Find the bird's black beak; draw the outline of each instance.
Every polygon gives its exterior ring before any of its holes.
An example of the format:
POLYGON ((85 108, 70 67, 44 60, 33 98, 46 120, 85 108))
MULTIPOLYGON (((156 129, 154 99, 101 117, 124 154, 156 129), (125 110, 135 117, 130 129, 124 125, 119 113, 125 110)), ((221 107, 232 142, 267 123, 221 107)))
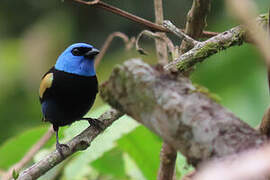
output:
POLYGON ((90 59, 94 58, 98 53, 99 55, 99 50, 94 48, 92 48, 92 49, 87 52, 86 52, 84 56, 90 59))

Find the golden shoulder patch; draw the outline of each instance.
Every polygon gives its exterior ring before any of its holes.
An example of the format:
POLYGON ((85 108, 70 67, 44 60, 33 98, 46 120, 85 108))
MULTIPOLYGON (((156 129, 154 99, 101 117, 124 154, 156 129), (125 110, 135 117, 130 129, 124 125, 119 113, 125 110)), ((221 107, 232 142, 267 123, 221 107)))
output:
POLYGON ((39 90, 39 94, 40 98, 42 98, 44 93, 46 90, 46 89, 51 87, 52 86, 53 78, 53 73, 49 73, 42 79, 39 90))

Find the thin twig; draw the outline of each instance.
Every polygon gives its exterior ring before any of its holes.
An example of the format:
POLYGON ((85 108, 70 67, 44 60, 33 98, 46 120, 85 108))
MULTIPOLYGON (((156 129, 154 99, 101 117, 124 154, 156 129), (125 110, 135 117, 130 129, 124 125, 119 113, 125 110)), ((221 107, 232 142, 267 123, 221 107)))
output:
POLYGON ((96 69, 99 64, 101 60, 105 54, 107 50, 111 44, 112 40, 116 37, 118 37, 124 41, 126 50, 129 50, 133 46, 135 42, 135 38, 133 37, 129 39, 128 36, 121 32, 113 32, 115 33, 111 33, 107 38, 103 45, 99 54, 98 55, 95 59, 95 67, 96 69))
POLYGON ((163 23, 163 26, 169 30, 170 31, 177 36, 181 38, 184 38, 187 43, 192 46, 194 46, 199 43, 199 42, 195 40, 183 32, 174 25, 171 21, 167 20, 166 19, 163 23))
POLYGON ((177 155, 177 153, 175 149, 173 148, 168 144, 164 142, 163 143, 162 148, 160 154, 160 165, 158 173, 158 180, 172 180, 174 176, 175 168, 175 163, 177 155))
POLYGON ((168 32, 165 28, 160 25, 156 24, 152 22, 137 16, 113 6, 105 3, 101 1, 98 1, 94 3, 90 1, 91 2, 87 1, 79 0, 73 0, 75 1, 84 4, 88 5, 92 5, 95 7, 101 8, 126 18, 143 25, 148 27, 149 28, 154 31, 157 31, 168 32))
POLYGON ((173 44, 171 40, 166 36, 161 36, 160 34, 154 33, 150 31, 146 30, 144 30, 140 33, 139 34, 136 39, 136 44, 135 42, 136 49, 139 53, 143 55, 147 55, 148 54, 147 51, 146 51, 142 48, 141 47, 139 42, 141 39, 143 35, 154 39, 158 39, 164 41, 169 50, 173 57, 176 57, 175 53, 176 51, 176 49, 173 44))
MULTIPOLYGON (((205 31, 203 31, 200 37, 201 38, 210 38, 219 34, 219 32, 205 31)), ((181 29, 182 32, 186 32, 185 31, 181 29)))
MULTIPOLYGON (((134 22, 136 22, 140 24, 149 28, 150 30, 155 31, 165 32, 169 32, 167 29, 162 26, 147 20, 143 18, 137 16, 125 11, 111 5, 105 3, 99 0, 100 1, 90 1, 76 0, 72 0, 79 3, 87 5, 91 5, 94 7, 101 8, 105 10, 113 13, 128 19, 134 22)), ((204 31, 201 36, 201 38, 209 38, 219 34, 215 32, 205 31, 204 31)))
MULTIPOLYGON (((156 51, 158 62, 159 64, 164 65, 168 63, 168 57, 167 46, 165 42, 159 39, 155 39, 156 51)), ((163 7, 162 0, 154 0, 154 4, 155 18, 157 24, 162 25, 164 19, 163 14, 163 7)), ((158 35, 162 37, 166 37, 166 34, 162 32, 157 32, 158 35)))
MULTIPOLYGON (((166 142, 163 142, 163 144, 160 155, 160 165, 157 179, 160 180, 172 180, 174 175, 175 162, 177 153, 176 152, 170 145, 166 144, 166 142)), ((156 49, 159 64, 164 65, 168 63, 168 59, 167 46, 166 42, 163 41, 159 39, 155 39, 156 49)), ((162 25, 164 20, 163 13, 163 7, 162 0, 154 0, 154 4, 155 14, 156 23, 162 25)), ((159 32, 155 33, 161 37, 167 37, 165 33, 159 32)))
MULTIPOLYGON (((58 164, 65 160, 65 159, 73 154, 78 151, 84 150, 89 147, 91 142, 100 134, 104 131, 98 131, 95 127, 90 126, 85 130, 81 133, 68 142, 67 144, 69 148, 67 148, 63 149, 63 156, 61 156, 59 152, 55 150, 48 155, 40 161, 36 163, 32 166, 25 170, 19 175, 18 180, 23 180, 36 179, 41 176, 54 167, 58 164)), ((104 128, 103 130, 104 130, 108 127, 116 120, 124 114, 113 109, 110 109, 100 116, 98 119, 103 122, 104 128)))
POLYGON ((76 1, 84 4, 91 5, 95 5, 101 2, 100 1, 100 0, 87 1, 79 0, 74 0, 76 1))
POLYGON ((139 42, 142 36, 144 35, 148 37, 154 38, 158 38, 161 39, 161 37, 155 33, 152 32, 147 30, 143 30, 143 31, 139 33, 136 39, 136 41, 135 45, 136 49, 139 53, 143 55, 147 55, 148 53, 148 52, 144 50, 144 49, 140 47, 139 42))
POLYGON ((15 170, 17 172, 21 170, 26 164, 30 162, 38 151, 46 144, 53 134, 54 132, 52 126, 48 129, 48 130, 40 139, 37 143, 32 146, 32 147, 19 162, 12 166, 8 171, 8 172, 3 175, 2 180, 10 180, 8 179, 12 178, 12 172, 15 170))

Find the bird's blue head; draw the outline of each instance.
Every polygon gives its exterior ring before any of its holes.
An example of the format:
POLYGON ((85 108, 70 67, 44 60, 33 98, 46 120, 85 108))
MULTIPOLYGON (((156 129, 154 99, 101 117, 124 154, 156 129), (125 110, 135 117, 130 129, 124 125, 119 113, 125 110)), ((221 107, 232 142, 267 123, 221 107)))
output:
POLYGON ((96 75, 95 69, 94 66, 94 60, 95 56, 100 52, 91 45, 84 43, 77 43, 70 46, 59 56, 55 65, 55 69, 69 73, 70 73, 83 76, 92 76, 96 75))

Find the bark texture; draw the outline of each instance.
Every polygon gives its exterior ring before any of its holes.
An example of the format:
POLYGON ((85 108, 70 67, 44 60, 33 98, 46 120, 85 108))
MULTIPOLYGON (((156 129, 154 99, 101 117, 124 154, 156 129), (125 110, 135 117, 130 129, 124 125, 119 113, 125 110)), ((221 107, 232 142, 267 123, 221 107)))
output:
POLYGON ((172 180, 174 177, 175 168, 175 164, 177 156, 177 151, 168 144, 167 143, 163 143, 162 148, 160 154, 160 166, 159 168, 157 180, 172 180))
MULTIPOLYGON (((210 10, 211 0, 193 0, 193 3, 191 8, 187 15, 187 20, 185 28, 185 33, 191 37, 195 39, 197 39, 202 36, 201 35, 203 31, 203 29, 207 26, 206 19, 208 14, 210 10)), ((193 47, 189 45, 189 44, 184 41, 183 41, 180 47, 181 54, 185 53, 187 51, 193 47)))
POLYGON ((115 108, 126 113, 143 124, 161 137, 167 143, 187 157, 188 161, 195 166, 200 162, 211 157, 221 157, 240 152, 249 148, 254 148, 262 145, 266 140, 265 136, 261 135, 256 131, 213 100, 209 98, 207 94, 200 93, 191 83, 188 79, 180 75, 170 74, 164 71, 159 67, 154 68, 138 59, 134 59, 124 63, 124 65, 115 67, 109 80, 102 85, 101 90, 101 95, 105 101, 115 108))

